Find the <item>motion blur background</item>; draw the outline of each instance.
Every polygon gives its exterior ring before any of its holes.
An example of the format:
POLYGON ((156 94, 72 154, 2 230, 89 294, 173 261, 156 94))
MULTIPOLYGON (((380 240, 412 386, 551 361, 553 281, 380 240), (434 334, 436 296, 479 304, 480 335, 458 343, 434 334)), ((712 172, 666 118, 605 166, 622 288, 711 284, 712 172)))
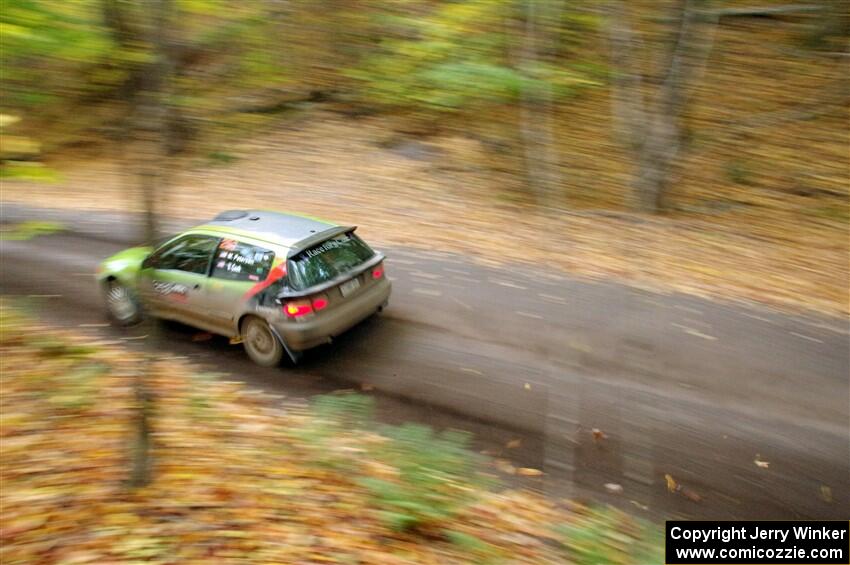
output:
MULTIPOLYGON (((305 398, 355 384, 378 401, 379 419, 474 430, 476 449, 497 457, 494 472, 551 495, 610 503, 644 518, 845 518, 850 497, 848 439, 848 288, 850 284, 850 3, 845 0, 137 0, 3 0, 0 12, 0 102, 3 256, 0 291, 26 297, 37 318, 147 351, 182 357, 263 390, 305 398), (389 311, 293 369, 256 369, 219 339, 171 328, 155 342, 144 328, 129 336, 101 328, 100 297, 89 276, 100 259, 124 247, 197 223, 225 209, 285 209, 361 226, 358 233, 386 252, 396 291, 389 311)), ((20 460, 31 449, 18 440, 3 465, 10 562, 68 558, 47 521, 31 516, 32 465, 68 467, 61 457, 20 460)), ((6 364, 4 409, 20 411, 3 434, 12 437, 34 398, 15 370, 54 361, 41 340, 18 342, 8 328, 4 350, 18 365, 6 364)), ((509 542, 486 537, 514 522, 473 526, 475 513, 459 517, 411 487, 418 507, 493 547, 509 542)), ((629 544, 618 557, 568 548, 567 557, 581 563, 648 562, 629 544)), ((600 530, 636 531, 608 515, 592 520, 589 548, 620 546, 600 530)), ((32 373, 58 375, 54 386, 85 398, 76 375, 59 364, 32 373)), ((504 498, 495 513, 530 507, 530 523, 557 519, 528 502, 504 498)), ((432 461, 450 486, 470 472, 451 458, 432 461)), ((154 472, 148 500, 169 501, 168 469, 154 472)), ((117 522, 88 528, 122 540, 126 506, 117 522)), ((492 558, 476 541, 450 537, 449 546, 492 558)), ((164 398, 179 387, 168 385, 171 368, 151 370, 164 398)), ((213 441, 188 424, 184 446, 204 447, 213 441)), ((112 504, 124 485, 120 469, 103 498, 112 504)), ((87 556, 95 563, 118 558, 115 545, 87 556)), ((304 536, 288 539, 290 552, 320 543, 304 536)), ((436 440, 427 434, 410 443, 425 454, 436 440)), ((187 493, 185 520, 200 515, 187 493)), ((73 479, 63 479, 50 492, 70 492, 73 479)), ((195 460, 219 467, 202 448, 195 460)), ((102 437, 81 419, 80 434, 102 437)), ((231 398, 216 387, 210 398, 231 398)), ((175 423, 156 421, 155 432, 175 423)))
POLYGON ((498 257, 541 261, 576 272, 838 313, 847 313, 848 260, 847 2, 725 2, 403 1, 164 1, 78 0, 68 2, 5 0, 3 14, 3 175, 38 180, 38 185, 4 182, 4 200, 90 208, 152 209, 173 215, 209 213, 229 207, 282 207, 360 223, 365 212, 373 236, 389 243, 437 246, 498 257))

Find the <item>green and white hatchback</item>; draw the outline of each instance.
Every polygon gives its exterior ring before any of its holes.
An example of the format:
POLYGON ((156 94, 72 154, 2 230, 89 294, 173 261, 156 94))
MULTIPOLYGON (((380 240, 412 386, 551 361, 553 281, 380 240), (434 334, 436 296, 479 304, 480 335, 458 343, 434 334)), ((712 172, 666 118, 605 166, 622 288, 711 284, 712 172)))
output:
POLYGON ((141 321, 143 314, 177 321, 242 342, 249 357, 262 366, 278 365, 285 353, 296 363, 303 351, 325 343, 387 306, 392 286, 384 271, 384 255, 374 251, 354 233, 355 227, 338 225, 307 217, 267 211, 230 210, 220 214, 210 222, 183 232, 155 248, 134 246, 102 261, 96 276, 103 290, 109 315, 117 324, 128 325, 141 321))

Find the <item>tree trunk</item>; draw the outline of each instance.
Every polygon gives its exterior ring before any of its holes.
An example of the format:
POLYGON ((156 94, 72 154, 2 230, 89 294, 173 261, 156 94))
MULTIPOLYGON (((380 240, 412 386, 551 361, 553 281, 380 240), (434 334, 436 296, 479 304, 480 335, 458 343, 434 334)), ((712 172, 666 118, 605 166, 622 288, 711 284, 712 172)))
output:
POLYGON ((534 67, 538 59, 541 43, 545 44, 549 31, 553 25, 550 0, 524 0, 525 26, 520 50, 519 65, 524 78, 520 99, 520 131, 523 143, 524 163, 527 183, 538 205, 548 210, 553 210, 559 207, 556 198, 560 182, 558 170, 557 150, 554 143, 552 94, 550 86, 538 78, 534 67))
POLYGON ((140 145, 141 169, 139 173, 139 183, 144 213, 144 236, 149 245, 155 242, 158 236, 157 205, 158 200, 164 192, 163 188, 164 174, 171 144, 167 119, 167 102, 166 97, 171 69, 168 32, 173 0, 151 0, 151 17, 147 27, 147 36, 154 53, 154 60, 144 78, 139 97, 138 112, 136 127, 137 135, 140 145))
POLYGON ((682 145, 682 133, 681 122, 687 107, 687 95, 693 77, 700 72, 710 50, 713 37, 713 28, 703 35, 702 60, 696 57, 699 38, 695 30, 699 15, 693 5, 695 0, 680 0, 677 5, 679 16, 679 28, 671 49, 670 61, 665 79, 658 89, 653 105, 646 120, 638 157, 638 172, 633 183, 634 197, 638 208, 644 211, 654 213, 661 211, 665 205, 665 198, 673 170, 680 156, 682 145))
POLYGON ((664 208, 666 194, 677 163, 682 153, 682 120, 687 109, 688 95, 692 83, 700 79, 712 48, 718 15, 714 12, 699 12, 695 6, 698 0, 679 0, 675 5, 678 28, 671 42, 664 81, 654 90, 649 105, 644 101, 642 82, 635 60, 637 41, 633 38, 625 0, 616 0, 609 8, 611 58, 614 75, 612 82, 612 113, 615 131, 627 146, 635 150, 637 171, 632 184, 632 195, 635 206, 642 211, 654 213, 664 208), (697 33, 697 23, 701 19, 710 21, 710 28, 697 33))
MULTIPOLYGON (((137 100, 135 131, 139 163, 139 184, 144 212, 144 237, 147 244, 153 244, 158 237, 158 205, 165 192, 170 153, 173 146, 168 119, 168 100, 172 67, 169 31, 173 0, 151 0, 151 16, 146 25, 146 37, 153 50, 154 60, 145 74, 137 100)), ((151 435, 150 416, 153 409, 154 397, 148 386, 145 375, 151 374, 154 360, 151 356, 146 362, 136 380, 136 436, 134 441, 131 486, 138 487, 147 484, 151 481, 151 435)), ((155 344, 160 338, 157 322, 148 320, 150 336, 155 344)))
POLYGON ((143 366, 141 370, 137 368, 134 380, 135 412, 135 435, 133 439, 132 456, 132 465, 130 481, 130 485, 136 488, 144 486, 150 482, 152 465, 151 456, 151 436, 150 421, 152 405, 152 398, 146 382, 146 376, 144 370, 148 368, 143 366))
POLYGON ((615 0, 609 6, 609 37, 612 74, 611 87, 611 107, 615 137, 629 148, 636 149, 642 145, 642 136, 645 130, 644 102, 642 88, 642 78, 635 58, 640 46, 631 28, 627 2, 623 0, 615 0))
POLYGON ((664 206, 664 198, 672 165, 675 161, 679 153, 680 139, 680 129, 675 117, 658 112, 653 117, 645 133, 646 137, 639 154, 638 172, 633 184, 635 198, 637 207, 642 211, 653 213, 660 211, 664 206))

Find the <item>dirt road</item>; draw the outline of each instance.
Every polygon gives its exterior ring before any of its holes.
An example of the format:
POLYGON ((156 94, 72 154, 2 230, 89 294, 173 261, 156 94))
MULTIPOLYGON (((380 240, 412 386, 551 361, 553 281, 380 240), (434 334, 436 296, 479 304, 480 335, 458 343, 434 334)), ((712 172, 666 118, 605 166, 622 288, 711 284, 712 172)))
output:
MULTIPOLYGON (((205 367, 270 391, 300 397, 340 388, 365 386, 377 396, 384 421, 416 420, 474 430, 490 452, 521 436, 522 448, 502 451, 516 465, 541 469, 546 475, 529 483, 553 494, 613 503, 653 517, 732 518, 846 518, 850 502, 850 354, 846 319, 792 317, 752 307, 720 303, 678 295, 658 295, 620 285, 578 281, 544 270, 487 268, 459 255, 402 248, 384 249, 395 287, 390 309, 327 346, 313 352, 295 369, 259 369, 224 339, 194 341, 192 330, 167 325, 155 344, 140 327, 127 335, 106 327, 92 273, 97 262, 134 241, 137 230, 131 218, 104 213, 72 214, 6 205, 2 222, 52 218, 63 221, 68 231, 24 241, 3 241, 0 256, 0 292, 27 296, 46 320, 122 339, 131 347, 150 347, 190 358, 205 367), (665 475, 669 475, 682 489, 671 494, 665 475)), ((175 220, 174 228, 190 223, 175 220)))

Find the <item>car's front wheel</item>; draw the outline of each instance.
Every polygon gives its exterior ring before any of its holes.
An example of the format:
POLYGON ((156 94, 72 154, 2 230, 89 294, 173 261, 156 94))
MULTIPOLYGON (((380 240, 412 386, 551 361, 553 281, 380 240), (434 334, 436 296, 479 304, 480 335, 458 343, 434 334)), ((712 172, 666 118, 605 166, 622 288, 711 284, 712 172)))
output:
POLYGON ((256 317, 249 317, 242 323, 242 338, 245 351, 252 360, 260 366, 268 367, 280 365, 284 352, 284 347, 274 334, 266 321, 256 317))
POLYGON ((107 309, 110 319, 119 326, 129 326, 137 323, 141 321, 142 315, 141 308, 133 290, 116 280, 112 280, 107 282, 104 290, 107 309))

